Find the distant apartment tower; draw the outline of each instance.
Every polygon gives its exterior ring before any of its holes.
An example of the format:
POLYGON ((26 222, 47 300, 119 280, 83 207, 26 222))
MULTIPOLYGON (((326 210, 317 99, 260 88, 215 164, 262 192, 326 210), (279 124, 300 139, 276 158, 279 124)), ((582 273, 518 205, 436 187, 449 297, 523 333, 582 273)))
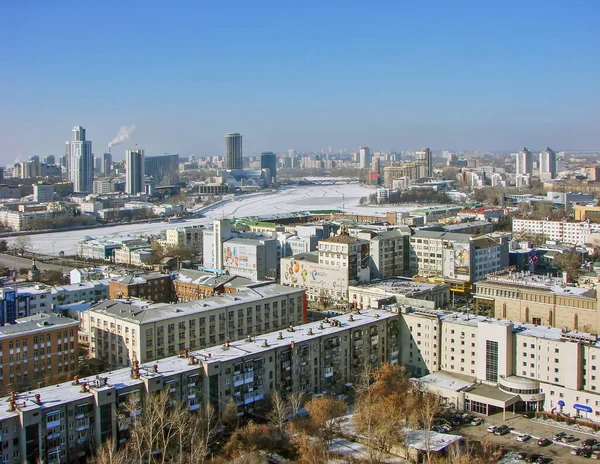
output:
POLYGON ((277 158, 274 152, 262 152, 261 155, 261 165, 260 163, 261 169, 268 170, 269 179, 269 183, 273 183, 276 177, 277 163, 277 158))
POLYGON ((34 184, 33 187, 34 202, 52 202, 54 199, 54 188, 52 185, 38 184, 34 184))
POLYGON ((112 168, 112 156, 110 152, 103 154, 101 160, 101 168, 100 170, 103 175, 106 176, 110 175, 112 168))
POLYGON ((369 147, 360 147, 359 152, 359 166, 361 169, 370 168, 371 162, 371 156, 369 147))
POLYGON ((92 142, 86 139, 85 129, 80 126, 74 126, 72 133, 72 140, 66 142, 67 171, 69 180, 73 183, 73 191, 76 193, 88 193, 92 191, 93 177, 93 165, 92 142))
POLYGON ((53 155, 47 155, 46 157, 45 155, 43 162, 50 165, 55 164, 55 156, 53 155))
POLYGON ((173 185, 179 182, 179 154, 166 154, 164 155, 146 157, 144 161, 145 171, 145 175, 152 178, 154 184, 162 186, 173 185))
POLYGON ((144 179, 145 175, 144 170, 144 150, 140 149, 130 149, 126 151, 125 163, 126 167, 126 193, 133 194, 144 192, 144 179))
POLYGON ((527 175, 532 176, 533 172, 533 158, 532 153, 525 147, 516 154, 516 165, 515 170, 517 176, 525 176, 527 175))
POLYGON ((546 180, 555 178, 557 169, 556 156, 555 152, 548 147, 544 151, 540 153, 539 158, 539 162, 540 180, 546 180))
POLYGON ((432 177, 432 156, 430 148, 424 148, 420 151, 415 152, 415 161, 421 166, 420 173, 420 177, 432 177))
POLYGON ((242 135, 238 133, 227 133, 225 136, 225 169, 230 170, 243 170, 242 145, 242 135))

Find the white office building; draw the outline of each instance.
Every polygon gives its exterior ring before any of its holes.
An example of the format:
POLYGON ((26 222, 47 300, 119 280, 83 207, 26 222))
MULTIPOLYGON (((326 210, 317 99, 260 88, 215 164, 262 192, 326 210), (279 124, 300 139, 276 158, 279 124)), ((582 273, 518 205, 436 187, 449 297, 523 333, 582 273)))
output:
POLYGON ((144 180, 145 176, 144 159, 144 150, 140 149, 130 149, 126 151, 125 161, 126 169, 126 193, 133 194, 143 193, 145 189, 145 184, 144 180))
POLYGON ((74 126, 72 140, 66 142, 67 171, 69 180, 73 183, 73 189, 75 193, 88 193, 92 192, 94 167, 93 163, 92 142, 86 139, 86 132, 84 128, 80 126, 74 126))
POLYGON ((556 176, 557 170, 556 153, 549 148, 546 148, 539 156, 539 164, 540 180, 544 181, 547 180, 554 179, 556 176))

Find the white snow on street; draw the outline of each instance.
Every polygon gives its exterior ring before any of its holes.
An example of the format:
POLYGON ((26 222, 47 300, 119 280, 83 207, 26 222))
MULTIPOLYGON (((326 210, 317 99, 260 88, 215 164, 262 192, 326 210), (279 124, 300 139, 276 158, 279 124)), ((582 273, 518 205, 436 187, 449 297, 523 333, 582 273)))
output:
MULTIPOLYGON (((199 224, 208 225, 215 219, 226 218, 238 218, 250 216, 262 216, 272 214, 325 209, 343 209, 351 214, 384 215, 386 211, 407 211, 416 207, 359 206, 360 198, 375 193, 376 188, 359 184, 340 184, 336 185, 314 185, 298 186, 282 189, 276 192, 259 193, 237 197, 232 201, 225 203, 206 213, 206 217, 188 220, 182 223, 142 223, 109 227, 40 234, 30 236, 34 253, 57 254, 62 250, 68 255, 74 254, 78 242, 86 236, 98 238, 112 238, 130 235, 155 235, 167 229, 171 229, 179 226, 199 224)), ((7 239, 10 245, 17 237, 12 237, 7 239)))

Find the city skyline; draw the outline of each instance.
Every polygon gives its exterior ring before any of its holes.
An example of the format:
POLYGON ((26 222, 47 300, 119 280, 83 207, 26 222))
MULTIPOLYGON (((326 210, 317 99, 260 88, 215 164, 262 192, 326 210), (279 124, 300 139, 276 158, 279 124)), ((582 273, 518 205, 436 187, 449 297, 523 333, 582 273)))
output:
POLYGON ((67 3, 51 8, 41 3, 30 9, 18 4, 0 6, 0 39, 4 45, 2 68, 12 70, 0 76, 3 92, 0 113, 0 164, 7 164, 36 155, 61 155, 65 127, 85 126, 99 157, 120 125, 135 124, 138 128, 129 141, 113 151, 115 159, 123 159, 125 149, 140 144, 153 152, 203 156, 223 154, 223 133, 244 133, 244 155, 260 155, 265 149, 279 153, 292 149, 316 152, 333 145, 353 152, 366 145, 373 151, 422 148, 516 152, 522 146, 568 150, 599 150, 600 144, 596 131, 600 118, 594 102, 600 101, 600 93, 594 82, 600 63, 594 25, 600 6, 594 2, 577 2, 577 8, 566 2, 535 2, 501 6, 465 2, 459 5, 433 1, 425 5, 380 4, 373 6, 307 4, 274 8, 263 5, 188 5, 183 18, 177 10, 121 8, 118 16, 110 6, 71 8, 67 3), (66 71, 81 60, 86 60, 86 77, 66 71), (156 34, 157 27, 170 29, 167 35, 156 34), (195 26, 200 17, 204 26, 200 34, 195 26), (30 137, 32 125, 36 127, 36 137, 30 137), (70 28, 54 27, 68 21, 70 28))

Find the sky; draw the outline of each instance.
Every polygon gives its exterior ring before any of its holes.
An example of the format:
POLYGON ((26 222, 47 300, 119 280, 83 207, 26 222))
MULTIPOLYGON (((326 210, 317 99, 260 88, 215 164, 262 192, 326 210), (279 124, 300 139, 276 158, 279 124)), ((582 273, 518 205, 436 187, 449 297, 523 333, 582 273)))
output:
POLYGON ((137 125, 131 140, 113 149, 115 159, 123 156, 124 150, 137 144, 149 154, 173 153, 202 156, 223 154, 223 134, 237 131, 243 135, 244 155, 256 155, 263 151, 316 151, 327 149, 353 151, 365 144, 373 150, 412 150, 427 146, 433 149, 518 151, 523 145, 531 149, 580 150, 600 149, 600 36, 598 32, 599 0, 539 1, 372 1, 262 1, 98 2, 6 0, 0 3, 0 163, 9 164, 33 155, 61 154, 75 124, 85 126, 95 154, 101 154, 122 125, 137 125))

